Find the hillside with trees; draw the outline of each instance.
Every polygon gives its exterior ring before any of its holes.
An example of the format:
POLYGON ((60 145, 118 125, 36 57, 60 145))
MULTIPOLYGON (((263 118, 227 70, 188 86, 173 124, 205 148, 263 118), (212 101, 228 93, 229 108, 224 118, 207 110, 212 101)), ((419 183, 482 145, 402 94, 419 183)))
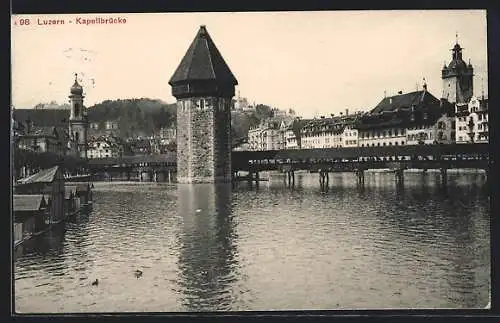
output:
MULTIPOLYGON (((118 122, 119 128, 119 136, 123 138, 142 136, 149 136, 161 129, 176 126, 176 103, 167 103, 158 99, 142 98, 137 99, 127 99, 107 100, 87 108, 89 123, 97 123, 100 129, 104 129, 106 121, 114 121, 118 122)), ((232 134, 234 138, 243 138, 248 136, 248 130, 252 127, 259 125, 261 121, 274 116, 274 111, 270 106, 263 104, 257 104, 254 110, 245 112, 241 111, 232 111, 232 134)), ((58 105, 54 102, 37 104, 34 110, 44 110, 48 112, 56 110, 69 110, 69 104, 58 105)))
POLYGON ((236 111, 232 111, 232 122, 233 136, 237 138, 248 137, 248 130, 252 127, 259 126, 260 122, 266 119, 273 117, 274 113, 271 107, 263 104, 257 104, 254 111, 248 112, 236 111))
POLYGON ((169 104, 159 100, 144 98, 141 99, 107 100, 88 108, 88 116, 89 122, 95 122, 99 124, 100 128, 104 128, 105 121, 118 121, 120 132, 120 136, 124 138, 140 135, 151 135, 162 128, 167 127, 175 126, 176 116, 176 104, 169 104))

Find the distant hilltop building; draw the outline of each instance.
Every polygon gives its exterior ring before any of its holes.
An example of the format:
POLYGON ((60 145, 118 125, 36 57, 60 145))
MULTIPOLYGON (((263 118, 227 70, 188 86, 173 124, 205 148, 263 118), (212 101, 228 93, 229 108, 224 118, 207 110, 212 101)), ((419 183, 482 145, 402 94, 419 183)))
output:
POLYGON ((220 182, 231 180, 231 107, 237 81, 218 50, 207 31, 206 27, 202 25, 169 82, 172 87, 172 94, 177 100, 177 178, 179 183, 220 182))

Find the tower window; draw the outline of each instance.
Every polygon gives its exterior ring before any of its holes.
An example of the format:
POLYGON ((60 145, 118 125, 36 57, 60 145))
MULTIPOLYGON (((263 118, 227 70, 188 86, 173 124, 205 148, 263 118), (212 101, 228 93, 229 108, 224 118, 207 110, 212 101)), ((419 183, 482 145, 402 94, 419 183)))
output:
POLYGON ((76 132, 75 135, 75 140, 78 144, 79 140, 79 132, 76 132))
POLYGON ((74 113, 75 117, 79 116, 80 111, 80 107, 78 103, 75 103, 74 106, 74 113))

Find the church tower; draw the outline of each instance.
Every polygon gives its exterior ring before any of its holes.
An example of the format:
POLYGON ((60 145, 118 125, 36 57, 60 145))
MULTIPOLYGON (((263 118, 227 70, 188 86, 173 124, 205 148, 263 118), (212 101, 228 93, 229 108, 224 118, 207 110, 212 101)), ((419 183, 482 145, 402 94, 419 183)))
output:
POLYGON ((88 122, 86 109, 83 104, 83 99, 84 99, 82 86, 78 82, 76 73, 75 75, 75 81, 70 90, 70 104, 71 108, 69 122, 69 129, 71 149, 74 154, 82 158, 87 158, 87 142, 88 122))
POLYGON ((169 82, 172 87, 172 94, 177 100, 177 178, 179 183, 204 183, 227 182, 231 181, 231 107, 237 81, 218 50, 207 31, 206 27, 202 25, 169 82))
POLYGON ((467 65, 462 58, 462 52, 463 48, 459 45, 458 40, 452 50, 452 59, 448 66, 445 64, 442 69, 443 91, 443 97, 452 103, 465 104, 467 105, 473 95, 473 68, 470 62, 467 65))

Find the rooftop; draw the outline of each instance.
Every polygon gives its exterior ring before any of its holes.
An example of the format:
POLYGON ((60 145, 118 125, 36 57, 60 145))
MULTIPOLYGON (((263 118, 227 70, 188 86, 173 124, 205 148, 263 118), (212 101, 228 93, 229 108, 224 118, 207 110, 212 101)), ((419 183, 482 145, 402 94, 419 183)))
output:
POLYGON ((387 112, 394 112, 400 109, 411 109, 411 107, 420 108, 425 105, 432 105, 439 106, 440 102, 437 98, 427 91, 423 90, 400 94, 382 99, 376 107, 370 111, 371 114, 387 112))
POLYGON ((22 179, 18 181, 19 184, 23 184, 44 183, 50 183, 54 182, 58 169, 59 171, 59 166, 54 166, 54 167, 47 169, 41 171, 28 177, 22 179))
POLYGON ((13 113, 13 117, 18 123, 25 124, 29 120, 33 122, 34 126, 41 127, 67 127, 68 125, 70 114, 70 109, 14 109, 13 113))

